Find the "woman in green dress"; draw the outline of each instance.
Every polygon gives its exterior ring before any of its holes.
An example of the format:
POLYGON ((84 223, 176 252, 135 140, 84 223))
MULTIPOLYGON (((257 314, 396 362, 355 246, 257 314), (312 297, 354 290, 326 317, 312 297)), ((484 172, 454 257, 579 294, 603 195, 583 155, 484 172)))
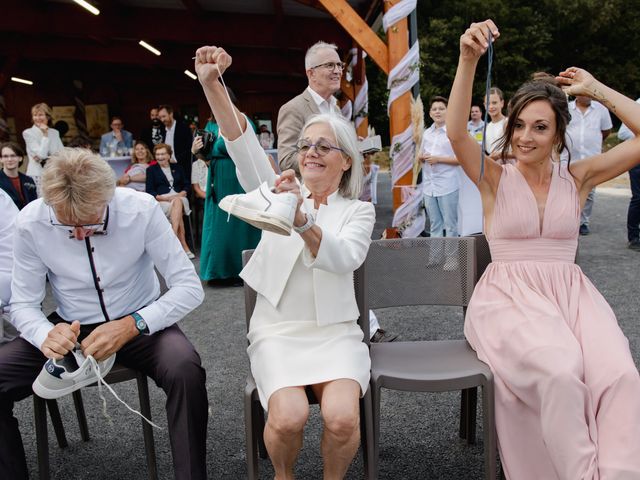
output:
POLYGON ((204 211, 200 265, 200 277, 214 285, 231 285, 240 283, 239 274, 242 268, 241 251, 249 249, 254 249, 261 238, 261 231, 238 219, 229 215, 218 207, 218 202, 227 195, 245 193, 238 181, 234 163, 228 155, 224 142, 219 134, 218 125, 210 120, 205 127, 206 131, 211 132, 213 136, 213 147, 209 155, 210 161, 204 211))

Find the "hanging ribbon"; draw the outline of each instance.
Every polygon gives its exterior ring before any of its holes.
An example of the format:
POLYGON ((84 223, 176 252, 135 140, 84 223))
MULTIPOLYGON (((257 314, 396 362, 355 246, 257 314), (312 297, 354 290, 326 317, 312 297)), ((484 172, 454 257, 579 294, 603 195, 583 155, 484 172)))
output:
POLYGON ((410 124, 405 131, 393 137, 390 149, 391 164, 392 166, 392 182, 395 184, 399 178, 403 176, 408 172, 412 170, 414 157, 415 147, 412 137, 412 127, 410 124))
POLYGON ((390 90, 388 102, 388 110, 390 109, 391 103, 413 87, 419 80, 419 71, 420 63, 418 42, 416 41, 411 48, 403 58, 391 71, 389 75, 387 88, 390 90))

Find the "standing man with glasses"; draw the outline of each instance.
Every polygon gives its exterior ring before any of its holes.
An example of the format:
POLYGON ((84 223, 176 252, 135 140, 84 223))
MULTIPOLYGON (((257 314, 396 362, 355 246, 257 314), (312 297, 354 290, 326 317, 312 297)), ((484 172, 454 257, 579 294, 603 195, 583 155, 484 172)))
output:
POLYGON ((278 160, 281 170, 293 169, 298 177, 300 175, 298 166, 296 145, 301 131, 308 118, 315 114, 326 113, 340 113, 334 93, 340 90, 340 83, 345 64, 340 60, 336 45, 320 41, 308 49, 305 56, 305 68, 309 86, 299 95, 295 97, 280 108, 277 124, 278 144, 278 160))
POLYGON ((27 479, 28 471, 17 421, 13 416, 13 404, 32 393, 32 385, 47 358, 61 359, 79 344, 83 354, 100 361, 114 354, 120 364, 140 371, 152 378, 167 394, 166 411, 175 475, 179 479, 206 479, 206 440, 208 409, 204 370, 197 352, 176 323, 201 304, 204 294, 198 277, 160 208, 151 196, 131 189, 115 188, 114 172, 100 157, 86 150, 67 148, 55 155, 42 175, 43 197, 28 204, 18 215, 15 222, 11 300, 11 321, 22 335, 0 349, 0 479, 27 479), (48 275, 57 309, 47 317, 41 310, 48 275), (169 289, 162 296, 155 268, 162 275, 169 289))

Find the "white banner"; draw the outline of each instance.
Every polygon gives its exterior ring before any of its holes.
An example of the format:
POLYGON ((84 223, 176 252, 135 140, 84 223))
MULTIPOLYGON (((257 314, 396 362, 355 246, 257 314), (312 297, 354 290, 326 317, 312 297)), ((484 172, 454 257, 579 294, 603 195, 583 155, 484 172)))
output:
POLYGON ((410 124, 405 131, 393 137, 390 150, 392 181, 393 184, 406 173, 412 170, 414 157, 415 147, 412 137, 412 127, 410 124))
POLYGON ((383 27, 386 32, 392 25, 396 23, 400 20, 408 16, 412 11, 416 9, 417 4, 417 0, 404 0, 391 7, 383 16, 383 27))

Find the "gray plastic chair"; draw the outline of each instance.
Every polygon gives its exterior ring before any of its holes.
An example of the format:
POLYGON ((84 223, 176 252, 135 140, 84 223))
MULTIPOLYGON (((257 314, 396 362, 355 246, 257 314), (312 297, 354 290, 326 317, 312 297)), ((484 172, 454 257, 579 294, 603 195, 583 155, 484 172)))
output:
MULTIPOLYGON (((494 391, 493 376, 488 366, 480 361, 465 340, 445 340, 441 341, 420 341, 371 344, 370 352, 372 364, 371 386, 375 430, 373 462, 376 474, 378 470, 380 431, 380 397, 382 388, 419 392, 463 391, 460 436, 470 441, 471 431, 470 420, 475 424, 475 403, 473 394, 478 386, 482 387, 484 434, 485 479, 496 479, 496 439, 494 417, 494 391)), ((380 240, 372 242, 365 264, 366 271, 365 318, 370 309, 405 306, 432 305, 467 306, 476 281, 475 242, 473 238, 420 238, 380 240)))
MULTIPOLYGON (((253 375, 249 371, 244 392, 244 405, 246 456, 248 475, 248 480, 255 480, 259 479, 258 457, 266 459, 268 455, 264 442, 263 434, 265 425, 265 413, 259 400, 258 392, 253 375)), ((373 415, 371 405, 371 390, 369 389, 360 401, 361 447, 366 480, 376 478, 371 461, 373 453, 374 434, 373 415)), ((364 312, 364 265, 354 272, 354 286, 359 312, 364 312)), ((248 331, 256 300, 256 292, 245 283, 244 288, 246 325, 248 331)), ((365 323, 362 314, 358 320, 364 334, 364 338, 367 342, 370 337, 369 330, 368 315, 365 323)), ((254 250, 247 250, 242 253, 243 267, 248 262, 254 250)), ((318 403, 311 389, 307 388, 306 393, 310 403, 318 403)))

